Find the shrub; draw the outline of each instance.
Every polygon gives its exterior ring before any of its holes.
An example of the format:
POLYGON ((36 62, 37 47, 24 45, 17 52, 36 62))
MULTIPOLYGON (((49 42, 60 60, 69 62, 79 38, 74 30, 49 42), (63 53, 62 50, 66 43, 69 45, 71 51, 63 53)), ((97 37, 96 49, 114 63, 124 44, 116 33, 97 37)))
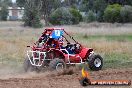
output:
POLYGON ((69 24, 73 24, 72 19, 72 15, 68 9, 64 7, 60 7, 62 8, 59 8, 52 12, 49 17, 49 22, 54 25, 60 25, 69 24))
POLYGON ((132 22, 132 6, 126 5, 122 7, 120 13, 122 20, 122 22, 132 22))
POLYGON ((70 8, 69 10, 72 15, 72 20, 73 24, 77 24, 82 20, 82 16, 78 10, 73 8, 70 8))
POLYGON ((84 21, 89 23, 90 22, 96 21, 96 16, 94 12, 90 10, 86 16, 84 17, 84 21))
POLYGON ((120 9, 121 11, 121 5, 117 4, 112 4, 114 5, 108 5, 104 12, 104 21, 109 22, 113 22, 111 23, 116 22, 121 22, 120 9))

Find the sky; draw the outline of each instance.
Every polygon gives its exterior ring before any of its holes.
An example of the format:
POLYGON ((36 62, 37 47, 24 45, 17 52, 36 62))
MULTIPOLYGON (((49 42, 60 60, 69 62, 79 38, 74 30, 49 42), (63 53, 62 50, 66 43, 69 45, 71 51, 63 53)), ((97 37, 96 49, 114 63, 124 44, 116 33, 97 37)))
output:
POLYGON ((12 2, 16 2, 16 0, 12 0, 12 2))

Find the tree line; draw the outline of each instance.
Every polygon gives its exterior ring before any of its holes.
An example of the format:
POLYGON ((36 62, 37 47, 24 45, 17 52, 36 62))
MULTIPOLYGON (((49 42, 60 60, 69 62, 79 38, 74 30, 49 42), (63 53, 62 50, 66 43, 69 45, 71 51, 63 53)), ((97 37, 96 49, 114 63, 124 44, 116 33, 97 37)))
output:
MULTIPOLYGON (((41 20, 44 19, 45 23, 46 26, 51 24, 54 25, 73 24, 77 24, 82 21, 87 22, 91 22, 95 21, 102 22, 110 22, 112 23, 117 22, 124 23, 128 22, 132 22, 132 0, 16 0, 16 2, 17 6, 26 8, 25 9, 23 18, 24 24, 25 26, 38 27, 42 27, 41 20)), ((1 2, 2 1, 9 1, 7 0, 0 0, 0 4, 1 2)), ((0 5, 3 9, 3 6, 0 5)), ((0 12, 1 13, 2 13, 2 9, 0 12)), ((9 2, 8 5, 10 5, 9 2)), ((5 8, 6 10, 6 7, 5 8)), ((4 12, 4 9, 3 10, 4 12)))

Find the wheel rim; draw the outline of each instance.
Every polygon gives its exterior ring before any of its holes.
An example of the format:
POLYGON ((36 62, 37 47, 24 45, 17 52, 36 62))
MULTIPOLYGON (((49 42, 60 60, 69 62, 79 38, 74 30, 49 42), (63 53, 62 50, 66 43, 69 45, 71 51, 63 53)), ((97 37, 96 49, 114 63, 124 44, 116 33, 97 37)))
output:
POLYGON ((100 67, 101 65, 101 60, 98 58, 97 57, 94 61, 95 68, 96 67, 100 67))
POLYGON ((59 71, 63 69, 64 67, 62 63, 58 63, 56 66, 56 70, 59 71))

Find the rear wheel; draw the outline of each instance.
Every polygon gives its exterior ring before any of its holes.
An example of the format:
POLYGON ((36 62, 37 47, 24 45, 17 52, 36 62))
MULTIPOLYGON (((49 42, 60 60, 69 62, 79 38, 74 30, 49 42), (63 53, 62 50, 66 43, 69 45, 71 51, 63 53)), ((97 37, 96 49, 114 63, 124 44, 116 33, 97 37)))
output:
MULTIPOLYGON (((28 58, 27 56, 24 61, 24 71, 27 72, 34 72, 32 71, 40 72, 40 69, 35 66, 34 66, 31 64, 29 59, 28 58)), ((32 60, 32 57, 31 58, 32 60)))
POLYGON ((65 63, 62 59, 56 58, 52 60, 49 65, 50 70, 62 71, 62 70, 66 69, 66 64, 65 63))
POLYGON ((89 66, 90 69, 96 71, 101 70, 103 65, 103 58, 99 55, 91 55, 89 58, 88 62, 89 66))

